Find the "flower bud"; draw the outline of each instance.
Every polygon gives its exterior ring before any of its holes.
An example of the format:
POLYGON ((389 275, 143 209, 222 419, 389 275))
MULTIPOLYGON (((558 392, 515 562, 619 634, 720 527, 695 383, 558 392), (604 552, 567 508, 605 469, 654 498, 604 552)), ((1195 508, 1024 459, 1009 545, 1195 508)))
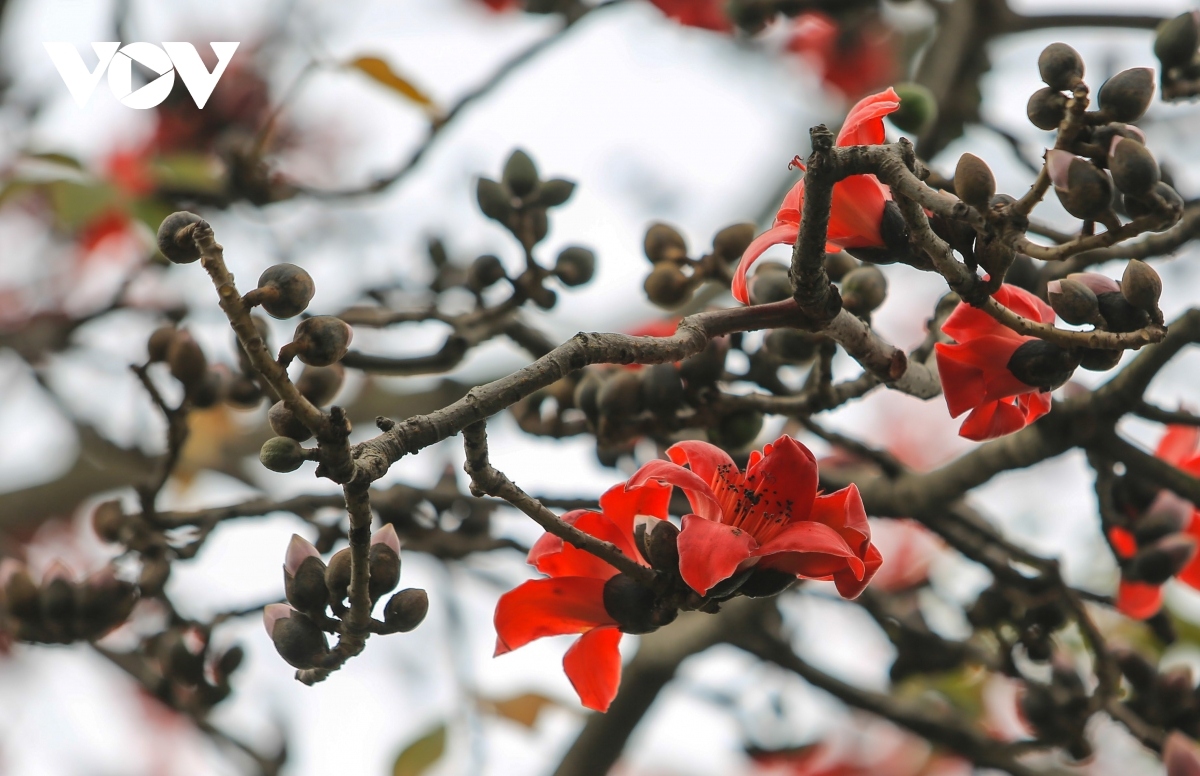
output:
POLYGON ((654 268, 644 281, 644 289, 649 300, 656 305, 665 308, 674 308, 691 298, 691 291, 689 280, 679 268, 669 263, 662 263, 654 268))
POLYGON ((477 257, 467 269, 467 287, 476 293, 480 292, 506 277, 506 272, 501 261, 497 256, 490 254, 485 254, 477 257))
POLYGON ((134 584, 117 579, 113 565, 107 565, 89 576, 76 590, 76 610, 87 626, 85 629, 99 635, 96 630, 105 631, 125 620, 131 611, 136 600, 137 591, 134 584))
POLYGON ((307 459, 306 452, 297 441, 288 437, 278 436, 267 440, 260 449, 260 462, 269 470, 281 473, 296 471, 307 459))
POLYGON ((1108 157, 1108 165, 1112 175, 1112 179, 1118 190, 1126 194, 1141 196, 1148 194, 1160 181, 1160 171, 1157 163, 1150 151, 1142 144, 1132 139, 1115 136, 1108 157))
POLYGON ((71 571, 59 561, 54 561, 43 577, 39 592, 39 607, 42 618, 49 622, 59 622, 70 616, 75 609, 75 587, 71 580, 71 571))
POLYGON ((1117 281, 1099 273, 1089 272, 1082 273, 1072 273, 1066 276, 1066 279, 1079 283, 1087 287, 1098 297, 1103 294, 1113 292, 1120 292, 1120 287, 1117 281))
POLYGON ((1135 307, 1119 292, 1109 292, 1097 295, 1100 313, 1104 320, 1108 330, 1120 333, 1137 331, 1149 323, 1149 316, 1143 311, 1135 307))
POLYGON ((595 370, 587 370, 577 384, 573 396, 574 406, 581 410, 590 422, 595 425, 599 416, 598 403, 598 392, 604 381, 595 370))
POLYGON ((153 331, 149 337, 147 343, 148 360, 152 363, 158 363, 166 360, 170 345, 176 334, 177 330, 174 324, 164 324, 153 331))
POLYGON ((258 288, 244 295, 244 301, 249 305, 260 304, 267 313, 273 317, 283 319, 294 317, 304 311, 315 294, 315 285, 310 275, 300 267, 286 262, 268 267, 258 279, 258 288))
POLYGON ((644 252, 648 259, 655 264, 666 261, 681 261, 687 258, 687 246, 681 234, 672 227, 664 223, 654 223, 647 230, 644 240, 644 252))
POLYGON ((1173 730, 1166 737, 1162 756, 1166 771, 1166 776, 1200 776, 1200 750, 1193 739, 1178 730, 1173 730))
POLYGON ((273 404, 268 413, 268 423, 276 435, 293 439, 300 443, 312 437, 312 433, 295 415, 282 400, 273 404))
POLYGON ((626 633, 639 634, 650 633, 673 620, 677 614, 677 610, 673 608, 666 611, 659 610, 656 606, 657 600, 653 591, 622 573, 614 576, 606 582, 603 592, 603 600, 606 611, 617 623, 620 630, 626 633))
POLYGON ((640 372, 630 370, 619 370, 607 378, 599 389, 597 395, 597 407, 600 416, 607 417, 636 415, 642 411, 643 405, 640 372))
POLYGON ((684 398, 684 388, 678 368, 673 363, 664 363, 650 366, 642 370, 641 383, 642 400, 645 407, 658 414, 672 414, 682 406, 684 398))
POLYGON ((1039 129, 1050 131, 1057 129, 1061 122, 1065 118, 1068 98, 1058 91, 1047 87, 1038 90, 1031 95, 1027 104, 1027 116, 1030 122, 1039 129))
POLYGON ((738 594, 752 598, 772 597, 779 594, 793 586, 799 580, 794 575, 774 569, 764 569, 756 568, 737 590, 738 594))
POLYGON ((1139 550, 1125 570, 1125 577, 1130 580, 1142 582, 1153 585, 1160 585, 1179 573, 1191 560, 1196 555, 1197 543, 1195 538, 1182 534, 1172 534, 1157 541, 1149 546, 1139 550))
POLYGON ((681 530, 668 520, 655 520, 647 526, 645 539, 646 553, 646 560, 656 569, 669 572, 677 572, 679 565, 679 558, 677 542, 681 530))
POLYGON ((852 270, 860 266, 860 262, 850 255, 848 251, 841 251, 834 253, 825 253, 823 264, 829 279, 834 282, 839 282, 852 270))
POLYGON ((913 82, 906 82, 895 85, 894 89, 900 98, 900 107, 888 117, 891 123, 903 132, 918 135, 922 133, 935 122, 938 114, 938 107, 936 98, 926 86, 913 82))
POLYGON ((969 153, 965 153, 960 156, 954 175, 955 194, 965 203, 982 212, 986 212, 990 201, 996 192, 996 183, 992 172, 986 163, 978 157, 969 153))
POLYGON ((857 316, 867 316, 885 301, 887 294, 887 281, 882 271, 874 265, 863 265, 851 271, 843 278, 841 292, 844 308, 857 316))
POLYGON ((1057 42, 1049 45, 1039 55, 1038 66, 1041 79, 1052 89, 1059 91, 1068 91, 1081 82, 1084 72, 1084 65, 1079 53, 1065 43, 1057 42))
POLYGON ((1120 361, 1124 352, 1118 349, 1084 348, 1079 352, 1080 362, 1080 367, 1086 370, 1100 372, 1107 371, 1115 367, 1120 361))
POLYGON ((284 604, 270 604, 264 608, 264 626, 278 653, 285 661, 294 667, 301 669, 314 667, 323 659, 328 651, 328 645, 323 632, 310 618, 284 604))
POLYGON ((167 361, 171 373, 184 387, 188 393, 196 391, 207 377, 208 363, 201 347, 186 329, 180 329, 172 340, 167 352, 167 361))
POLYGON ((320 407, 330 403, 341 389, 345 375, 345 369, 339 362, 325 367, 305 366, 296 382, 296 387, 299 392, 314 405, 320 407))
MULTIPOLYGON (((1090 163, 1078 157, 1072 157, 1067 165, 1065 187, 1055 182, 1055 191, 1064 207, 1071 215, 1084 220, 1094 220, 1110 210, 1112 199, 1112 184, 1107 174, 1090 163)), ((1059 153, 1051 150, 1048 154, 1048 160, 1052 154, 1059 153)), ((1052 179, 1056 176, 1052 169, 1052 179)))
POLYGON ((171 570, 171 563, 164 557, 158 556, 145 559, 140 572, 137 585, 140 593, 143 598, 155 597, 161 594, 170 576, 171 570))
POLYGON ((571 246, 563 250, 557 257, 554 269, 554 273, 565 286, 577 286, 585 284, 593 278, 595 270, 595 254, 589 249, 576 246, 571 246))
POLYGON ((6 558, 4 572, 7 577, 4 586, 4 601, 9 614, 18 619, 25 621, 36 621, 40 613, 39 591, 29 574, 24 565, 17 561, 9 563, 10 559, 6 558))
POLYGON ((524 197, 533 191, 539 182, 537 169, 532 159, 522 149, 517 149, 511 154, 506 163, 502 175, 502 181, 513 194, 518 197, 524 197))
POLYGON ((389 599, 384 608, 384 623, 395 632, 409 632, 418 626, 426 617, 429 606, 428 594, 425 590, 417 588, 410 588, 398 592, 389 599))
POLYGON ((557 207, 569 200, 573 193, 575 186, 574 182, 563 179, 552 179, 542 182, 538 189, 537 194, 532 204, 544 207, 557 207))
POLYGON ((719 447, 735 450, 744 448, 752 443, 757 437, 762 428, 763 422, 763 414, 755 410, 740 410, 725 415, 718 420, 716 424, 707 429, 708 440, 719 447))
POLYGON ((724 261, 731 264, 738 261, 754 239, 756 228, 753 223, 738 223, 723 228, 714 236, 712 253, 724 261))
POLYGON ((225 400, 235 407, 243 409, 256 409, 264 396, 262 389, 255 381, 243 375, 236 375, 231 379, 226 391, 225 400))
POLYGON ((280 362, 286 364, 294 357, 299 359, 302 363, 313 366, 328 366, 340 360, 346 353, 353 334, 352 328, 338 317, 323 315, 306 319, 297 326, 293 336, 293 341, 280 349, 280 362))
POLYGON ((1153 97, 1155 88, 1155 78, 1154 69, 1139 67, 1121 71, 1106 81, 1099 90, 1097 97, 1099 107, 1113 121, 1130 123, 1137 120, 1144 114, 1153 97))
POLYGON ((1164 70, 1191 64, 1200 44, 1200 12, 1194 11, 1185 12, 1159 26, 1153 49, 1164 70))
POLYGON ((505 224, 513 213, 513 208, 508 194, 498 182, 490 179, 481 177, 478 182, 476 191, 477 201, 481 211, 485 216, 505 224))
POLYGON ((723 376, 726 357, 729 349, 729 342, 727 338, 721 337, 710 340, 703 351, 687 358, 680 362, 680 374, 690 388, 713 384, 723 376))
POLYGON ((1038 339, 1033 339, 1024 343, 1016 349, 1007 364, 1007 368, 1018 380, 1041 391, 1050 391, 1066 383, 1070 378, 1078 364, 1073 355, 1057 345, 1038 339))
POLYGON ((194 226, 204 220, 197 215, 183 210, 167 216, 160 225, 157 236, 158 250, 171 262, 177 264, 191 263, 201 258, 199 249, 195 244, 193 234, 194 226))
POLYGON ((328 602, 329 594, 325 582, 326 567, 315 547, 305 539, 294 534, 291 539, 286 550, 284 567, 285 595, 289 603, 299 611, 323 613, 328 602))
POLYGON ((1157 272, 1147 264, 1137 259, 1131 259, 1126 266, 1121 281, 1121 293, 1130 304, 1141 310, 1152 313, 1158 309, 1158 303, 1162 290, 1162 282, 1157 272))
POLYGON ((1057 315, 1069 324, 1081 325, 1095 322, 1099 316, 1099 307, 1096 295, 1091 289, 1079 282, 1067 278, 1053 281, 1047 284, 1047 295, 1049 303, 1057 315))
POLYGON ((330 602, 334 604, 340 604, 347 598, 351 575, 352 560, 350 547, 341 549, 331 557, 325 572, 325 580, 330 602))
POLYGON ((121 530, 126 523, 127 519, 124 514, 119 500, 111 500, 99 504, 95 509, 92 516, 92 524, 94 532, 103 542, 114 543, 119 541, 121 530))
POLYGON ((225 680, 237 670, 243 662, 245 654, 244 650, 240 645, 235 645, 223 653, 214 664, 214 671, 219 681, 225 680))
POLYGON ((748 294, 751 305, 767 304, 782 301, 792 298, 793 290, 791 282, 785 270, 781 265, 773 264, 762 264, 751 278, 748 284, 748 294))
POLYGON ((369 593, 372 603, 396 588, 399 582, 401 570, 400 543, 393 524, 388 523, 372 535, 369 551, 369 593))
POLYGON ((1156 668, 1140 653, 1130 648, 1117 646, 1110 649, 1122 673, 1136 690, 1144 693, 1153 687, 1157 681, 1158 675, 1156 668))
POLYGON ((1147 215, 1158 214, 1165 218, 1162 222, 1151 228, 1151 231, 1162 231, 1171 226, 1178 221, 1183 211, 1184 203, 1177 191, 1164 181, 1160 181, 1155 186, 1150 194, 1143 197, 1132 195, 1125 195, 1123 201, 1125 209, 1130 217, 1135 218, 1147 215), (1162 204, 1155 200, 1155 195, 1162 200, 1162 204))
POLYGON ((774 358, 786 363, 799 364, 807 362, 815 357, 819 343, 819 338, 809 332, 796 329, 775 329, 768 332, 764 339, 764 348, 774 358))

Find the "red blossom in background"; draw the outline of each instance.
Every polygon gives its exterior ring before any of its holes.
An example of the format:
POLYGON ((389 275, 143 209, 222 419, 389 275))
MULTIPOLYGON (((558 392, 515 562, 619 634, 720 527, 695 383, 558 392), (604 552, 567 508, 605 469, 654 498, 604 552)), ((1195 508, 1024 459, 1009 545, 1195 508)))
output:
POLYGON ((492 11, 499 12, 507 11, 517 6, 517 0, 480 0, 478 1, 489 7, 492 11))
POLYGON ((667 17, 683 25, 721 32, 730 32, 733 25, 724 12, 724 0, 650 0, 667 17))
POLYGON ((834 19, 820 12, 809 12, 796 17, 787 46, 788 50, 801 55, 813 63, 825 84, 839 91, 849 98, 855 98, 894 80, 898 73, 896 36, 877 19, 871 19, 851 29, 842 28, 834 19))
MULTIPOLYGON (((547 532, 533 545, 526 560, 549 578, 531 580, 500 596, 494 616, 497 639, 495 655, 502 655, 542 637, 578 633, 582 637, 564 654, 563 668, 585 707, 605 712, 617 691, 622 671, 618 647, 622 633, 615 618, 606 610, 604 599, 605 583, 619 572, 597 557, 568 544, 547 532)), ((612 543, 628 556, 645 564, 633 540, 634 519, 639 515, 667 519, 670 488, 652 482, 644 487, 628 489, 624 483, 611 488, 600 499, 601 512, 578 510, 563 515, 561 519, 584 532, 612 543)))
MULTIPOLYGON (((943 324, 942 330, 959 344, 936 344, 936 357, 944 394, 951 418, 970 412, 959 430, 960 437, 978 441, 996 438, 1017 431, 1048 412, 1052 406, 1050 394, 1017 379, 1007 366, 1017 348, 1037 338, 1018 334, 981 310, 961 302, 943 324)), ((996 301, 1025 318, 1044 323, 1054 323, 1054 311, 1036 296, 1016 286, 1005 284, 993 295, 996 301)))
MULTIPOLYGON (((873 175, 852 175, 834 185, 827 239, 827 251, 836 252, 844 248, 885 247, 880 229, 885 205, 891 198, 890 190, 873 175)), ((755 239, 745 251, 732 282, 733 297, 744 304, 749 303, 746 275, 753 263, 772 245, 794 243, 798 236, 804 201, 804 182, 801 178, 786 196, 778 211, 772 228, 755 239)), ((874 145, 885 141, 883 117, 896 111, 901 100, 892 88, 883 92, 864 98, 851 109, 837 137, 837 146, 874 145)), ((803 167, 797 158, 793 163, 803 167)))
POLYGON ((805 579, 833 580, 842 596, 852 599, 864 590, 883 560, 870 541, 870 529, 858 490, 853 484, 830 495, 818 495, 818 467, 814 456, 807 448, 786 435, 751 455, 744 474, 726 453, 714 445, 698 441, 680 442, 667 450, 670 461, 657 460, 644 465, 629 481, 630 488, 656 482, 677 486, 685 493, 695 513, 684 516, 678 541, 679 569, 684 582, 701 595, 740 571, 751 568, 776 570, 805 579))

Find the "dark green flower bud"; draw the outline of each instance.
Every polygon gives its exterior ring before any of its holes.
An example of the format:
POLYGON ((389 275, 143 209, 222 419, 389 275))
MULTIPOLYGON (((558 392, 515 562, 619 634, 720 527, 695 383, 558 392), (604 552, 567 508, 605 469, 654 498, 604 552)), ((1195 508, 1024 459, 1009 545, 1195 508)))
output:
POLYGON ((85 638, 98 638, 127 619, 137 599, 135 585, 116 578, 113 567, 109 565, 89 576, 87 580, 76 588, 76 601, 75 608, 79 621, 79 634, 85 638))
POLYGON ((231 379, 226 392, 226 401, 237 408, 246 409, 256 409, 264 396, 262 389, 255 381, 243 375, 236 375, 231 379))
POLYGON ((1146 263, 1136 259, 1132 259, 1128 263, 1124 271, 1121 282, 1121 294, 1135 307, 1149 313, 1155 312, 1158 308, 1158 301, 1162 292, 1162 280, 1156 271, 1146 263))
POLYGON ((185 264, 194 262, 200 258, 200 250, 195 244, 193 233, 195 225, 204 221, 199 215, 185 211, 180 211, 167 216, 160 225, 157 237, 159 251, 171 262, 177 264, 185 264))
POLYGON ((642 372, 641 385, 643 404, 654 413, 672 415, 682 406, 684 399, 684 388, 678 367, 671 363, 664 363, 646 367, 642 372))
POLYGON ((499 183, 487 178, 480 178, 477 184, 477 201, 481 211, 485 216, 502 223, 507 223, 513 212, 513 207, 509 195, 499 183))
POLYGON ((721 337, 709 341, 704 350, 697 354, 684 359, 680 364, 680 373, 688 386, 692 388, 713 384, 723 376, 726 357, 729 349, 729 342, 727 338, 721 337))
POLYGON ((852 270, 860 266, 860 262, 847 251, 841 251, 834 253, 825 253, 823 264, 830 281, 839 282, 852 270))
POLYGON ((502 176, 502 181, 515 196, 524 197, 531 193, 537 186, 539 182, 538 173, 534 162, 523 150, 517 149, 510 156, 505 165, 502 176))
POLYGON ((780 265, 767 263, 760 266, 750 280, 748 284, 748 294, 751 305, 758 305, 783 301, 792 298, 793 290, 791 282, 786 271, 780 265))
POLYGON ((168 347, 167 362, 171 373, 184 387, 185 391, 191 393, 198 389, 207 377, 208 363, 201 347, 186 329, 178 331, 168 347))
POLYGON ((1081 158, 1074 157, 1067 168, 1066 189, 1055 186, 1056 194, 1066 210, 1072 215, 1083 220, 1093 220, 1110 210, 1112 199, 1112 184, 1107 174, 1081 158))
POLYGON ((809 332, 796 329, 776 329, 768 332, 764 339, 764 347, 771 356, 786 363, 797 364, 808 362, 815 357, 819 344, 819 338, 809 332))
POLYGON ((1118 291, 1097 294, 1101 317, 1104 318, 1107 330, 1120 333, 1137 331, 1151 322, 1147 313, 1135 307, 1118 291))
POLYGON ((981 158, 969 153, 963 153, 958 162, 954 175, 955 192, 962 201, 982 212, 986 212, 990 201, 996 192, 996 184, 994 176, 987 164, 981 158))
POLYGON ((557 293, 552 289, 539 285, 532 285, 526 289, 530 299, 540 308, 544 310, 552 309, 555 305, 557 301, 557 293))
POLYGON ((273 317, 280 319, 290 318, 298 315, 305 310, 315 293, 315 285, 310 275, 300 267, 286 262, 268 267, 259 278, 258 287, 244 295, 243 300, 248 306, 261 305, 266 312, 273 317))
POLYGON ((239 668, 243 661, 245 653, 243 648, 239 645, 235 645, 223 653, 214 664, 215 672, 219 680, 225 679, 231 675, 239 668))
POLYGON ((639 634, 650 633, 675 619, 678 611, 674 608, 663 610, 657 606, 657 600, 653 590, 640 584, 625 574, 617 574, 608 580, 604 587, 603 598, 605 608, 608 613, 617 623, 620 630, 626 633, 639 634))
POLYGON ((140 572, 137 585, 142 597, 146 598, 160 596, 171 574, 171 563, 164 557, 158 556, 145 559, 140 572))
POLYGON ((1085 348, 1080 351, 1080 367, 1087 370, 1102 372, 1114 368, 1120 361, 1124 351, 1115 349, 1085 348))
POLYGON ((887 281, 882 271, 874 265, 863 265, 851 271, 843 278, 841 294, 844 308, 855 315, 866 316, 876 309, 885 301, 887 294, 887 281))
POLYGON ((748 578, 737 590, 740 595, 752 598, 772 597, 778 595, 793 586, 798 580, 794 575, 774 569, 754 569, 748 578))
POLYGON ((325 580, 331 603, 340 604, 347 598, 350 582, 352 561, 350 547, 341 549, 331 557, 325 572, 325 580))
POLYGON ((903 132, 920 135, 936 121, 938 113, 937 101, 931 90, 921 84, 913 82, 906 82, 895 85, 894 89, 900 98, 900 107, 887 117, 891 123, 903 132))
POLYGON ((668 520, 654 520, 647 526, 644 543, 646 550, 645 559, 656 569, 673 573, 678 571, 679 563, 679 557, 677 543, 680 529, 668 520))
POLYGON ((1191 64, 1200 44, 1200 14, 1196 11, 1187 11, 1159 26, 1153 49, 1164 70, 1191 64))
POLYGON ((606 379, 597 394, 597 407, 600 415, 610 417, 635 415, 641 412, 643 408, 640 372, 622 369, 617 371, 606 379))
POLYGON ((307 454, 297 441, 288 437, 278 436, 267 440, 260 449, 260 462, 268 469, 277 472, 284 473, 294 471, 300 467, 307 459, 307 454))
POLYGON ((554 269, 554 273, 565 286, 577 286, 585 284, 593 278, 595 269, 595 254, 589 249, 577 246, 572 246, 564 249, 557 257, 554 269))
POLYGON ((185 633, 178 627, 164 633, 157 646, 158 657, 166 678, 188 685, 196 685, 204 680, 204 663, 203 646, 195 645, 194 632, 185 633))
POLYGON ((1195 538, 1182 534, 1175 534, 1159 540, 1153 544, 1138 551, 1125 570, 1126 579, 1154 585, 1161 585, 1179 573, 1196 554, 1197 543, 1195 538))
POLYGON ((1114 184, 1122 193, 1137 196, 1146 196, 1160 181, 1160 171, 1157 163, 1150 151, 1142 144, 1130 138, 1114 138, 1115 142, 1109 154, 1108 163, 1114 184))
POLYGON ((398 592, 389 599, 384 608, 384 623, 395 632, 410 632, 423 622, 428 612, 429 606, 428 594, 425 590, 417 588, 410 588, 398 592))
POLYGON ((1071 47, 1064 43, 1058 42, 1049 45, 1039 54, 1038 65, 1040 77, 1048 87, 1057 91, 1065 91, 1073 89, 1082 79, 1084 72, 1084 64, 1079 54, 1071 47))
POLYGON ((1038 90, 1032 94, 1027 104, 1027 117, 1033 125, 1040 129, 1051 131, 1057 129, 1061 122, 1065 118, 1068 98, 1059 91, 1047 87, 1038 90))
POLYGON ((738 223, 726 227, 717 232, 713 239, 713 254, 729 263, 734 263, 740 260, 743 254, 755 237, 756 227, 751 223, 738 223))
POLYGON ((40 599, 39 590, 23 563, 6 557, 2 571, 4 586, 4 604, 9 614, 15 618, 28 622, 36 621, 40 614, 40 599))
POLYGON ((269 425, 277 436, 290 438, 299 442, 306 441, 312 437, 312 432, 295 415, 282 400, 273 404, 268 413, 269 425))
POLYGON ((216 368, 207 370, 203 379, 195 389, 191 391, 189 398, 193 407, 201 409, 215 406, 226 393, 227 385, 231 378, 227 370, 222 365, 216 368))
POLYGON ((341 389, 345 375, 345 369, 339 362, 325 367, 305 366, 296 382, 297 391, 317 407, 329 404, 341 389))
POLYGON ((97 506, 92 515, 92 526, 97 536, 103 541, 113 543, 119 541, 122 529, 126 524, 127 520, 119 500, 112 500, 101 503, 97 506))
POLYGON ((169 348, 177 332, 175 324, 164 324, 152 332, 147 341, 148 360, 152 363, 157 363, 166 361, 169 348))
POLYGON ((1122 673, 1129 681, 1133 688, 1139 692, 1144 693, 1154 687, 1158 679, 1157 669, 1140 653, 1130 648, 1118 646, 1110 648, 1110 652, 1115 659, 1122 673))
POLYGON ((385 594, 395 589, 399 582, 401 570, 400 543, 393 524, 388 523, 372 535, 369 551, 369 563, 370 573, 368 585, 371 602, 376 601, 385 594))
POLYGON ((1132 195, 1125 195, 1123 202, 1126 211, 1130 217, 1135 218, 1147 215, 1158 214, 1164 217, 1162 222, 1150 229, 1154 231, 1162 231, 1168 228, 1178 221, 1183 211, 1184 203, 1177 191, 1164 181, 1160 181, 1154 188, 1151 194, 1145 197, 1139 197, 1132 195), (1165 205, 1165 209, 1154 199, 1153 195, 1159 196, 1165 205))
POLYGON ((574 182, 562 179, 553 179, 542 182, 538 189, 534 204, 544 207, 554 207, 562 205, 570 199, 576 186, 574 182))
POLYGON ((346 353, 353 334, 352 328, 338 317, 323 315, 306 319, 299 324, 294 333, 292 342, 281 348, 279 357, 280 363, 286 365, 293 358, 298 358, 302 363, 312 366, 328 366, 341 360, 346 353))
POLYGON ((1099 316, 1099 306, 1096 295, 1089 287, 1077 281, 1068 278, 1047 283, 1047 297, 1050 305, 1058 316, 1069 324, 1080 325, 1095 323, 1099 316))
POLYGON ((663 223, 654 223, 647 230, 644 240, 644 252, 648 259, 655 264, 666 261, 681 261, 687 258, 687 246, 681 234, 671 226, 663 223))
POLYGON ((1038 339, 1034 339, 1024 343, 1014 351, 1007 365, 1008 369, 1019 381, 1043 391, 1050 391, 1066 383, 1072 375, 1078 363, 1072 354, 1057 345, 1038 339))
POLYGON ((737 450, 742 449, 753 443, 762 429, 763 421, 763 414, 755 410, 741 410, 727 414, 718 420, 715 426, 711 426, 707 430, 709 441, 718 446, 728 449, 737 450))
POLYGON ((1097 95, 1098 104, 1100 108, 1111 120, 1128 123, 1136 121, 1144 114, 1154 96, 1155 80, 1154 69, 1139 67, 1122 71, 1106 81, 1101 87, 1097 95))
POLYGON ((294 534, 287 547, 284 566, 285 596, 289 603, 299 611, 314 613, 323 613, 328 602, 329 595, 325 580, 326 567, 315 547, 308 541, 294 534))
POLYGON ((594 427, 597 422, 599 414, 598 405, 598 393, 604 381, 595 370, 588 370, 576 386, 573 396, 574 406, 582 411, 594 427))
POLYGON ((279 655, 292 666, 300 669, 311 668, 319 664, 328 653, 328 645, 324 633, 310 618, 284 604, 271 604, 264 608, 264 625, 279 655))
POLYGON ((75 607, 75 587, 71 580, 71 572, 62 563, 55 561, 44 575, 39 591, 39 606, 41 617, 47 622, 60 622, 71 616, 75 607))
POLYGON ((647 277, 644 283, 644 289, 649 300, 656 305, 665 308, 674 308, 690 299, 692 292, 689 279, 677 266, 664 262, 655 267, 647 277))
POLYGON ((496 255, 485 254, 476 258, 469 267, 467 273, 467 284, 470 289, 476 292, 480 292, 506 277, 506 272, 501 261, 496 255))
POLYGON ((529 225, 529 232, 534 244, 538 243, 547 236, 549 227, 548 217, 545 208, 541 209, 534 209, 526 211, 525 216, 529 225))
POLYGON ((1011 613, 1011 605, 1001 589, 991 586, 981 591, 976 600, 966 612, 967 619, 976 628, 989 628, 994 627, 1009 617, 1011 613))

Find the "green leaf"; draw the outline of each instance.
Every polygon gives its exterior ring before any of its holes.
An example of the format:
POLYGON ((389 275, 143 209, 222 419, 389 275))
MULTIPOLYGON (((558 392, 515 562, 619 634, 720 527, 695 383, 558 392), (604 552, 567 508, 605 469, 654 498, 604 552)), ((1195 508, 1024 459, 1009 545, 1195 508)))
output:
POLYGON ((41 153, 31 153, 26 155, 28 159, 46 162, 75 169, 81 171, 84 169, 83 164, 77 159, 69 155, 55 152, 45 152, 41 153))
POLYGON ((434 112, 434 102, 431 98, 407 79, 396 73, 386 61, 378 57, 362 56, 348 63, 349 67, 355 68, 382 85, 400 94, 410 101, 416 103, 430 112, 434 112))
POLYGON ((419 776, 424 773, 441 758, 445 751, 446 737, 446 728, 443 723, 409 745, 397 755, 392 770, 392 776, 419 776))

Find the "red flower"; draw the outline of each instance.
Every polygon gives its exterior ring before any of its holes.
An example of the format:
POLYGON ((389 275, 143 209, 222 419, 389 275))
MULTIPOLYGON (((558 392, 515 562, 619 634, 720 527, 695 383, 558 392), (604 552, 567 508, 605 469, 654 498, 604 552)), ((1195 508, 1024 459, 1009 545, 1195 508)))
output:
MULTIPOLYGON (((550 578, 530 580, 500 597, 493 620, 498 635, 495 655, 502 655, 542 637, 567 634, 581 634, 581 638, 567 651, 562 664, 584 707, 605 712, 618 690, 621 668, 618 646, 622 635, 617 622, 607 611, 604 601, 605 584, 619 571, 597 557, 564 542, 547 532, 533 545, 527 561, 550 578)), ((585 532, 612 543, 628 556, 644 563, 633 541, 634 518, 641 515, 667 519, 670 488, 652 482, 641 488, 628 488, 624 483, 613 487, 600 498, 601 512, 578 510, 562 515, 562 519, 585 532)))
POLYGON ((883 561, 870 539, 870 530, 857 488, 853 485, 828 495, 818 495, 818 469, 814 455, 805 447, 785 434, 760 452, 753 452, 744 475, 721 448, 699 441, 680 442, 667 450, 670 461, 652 461, 641 468, 629 481, 628 488, 658 482, 682 488, 695 513, 684 516, 678 541, 679 569, 684 582, 701 595, 740 571, 752 568, 778 570, 800 578, 833 580, 841 594, 849 599, 861 593, 883 561))
MULTIPOLYGON (((1200 476, 1200 427, 1181 425, 1170 425, 1154 452, 1157 457, 1193 476, 1200 476)), ((1200 589, 1200 553, 1176 575, 1179 580, 1196 589, 1200 589)), ((1185 522, 1184 533, 1200 541, 1200 512, 1189 502, 1185 502, 1191 513, 1185 522)), ((1172 492, 1163 490, 1159 495, 1159 501, 1178 502, 1183 500, 1172 492)), ((1170 504, 1161 505, 1157 502, 1150 507, 1153 512, 1156 505, 1171 508, 1170 504)))
MULTIPOLYGON (((936 344, 937 362, 946 401, 951 417, 970 412, 959 431, 960 436, 977 441, 995 438, 1017 431, 1048 412, 1051 407, 1051 395, 1017 379, 1007 366, 1017 348, 1037 338, 1017 334, 981 310, 961 302, 943 324, 942 330, 959 344, 936 344)), ((1053 310, 1036 296, 1018 287, 1005 284, 993 295, 996 301, 1024 317, 1043 323, 1052 323, 1055 318, 1053 310)))
POLYGON ((493 12, 502 12, 517 6, 517 0, 480 0, 483 4, 488 6, 493 12))
MULTIPOLYGON (((835 184, 827 238, 827 251, 836 252, 844 248, 867 247, 885 247, 880 230, 885 203, 891 199, 890 190, 873 175, 852 175, 835 184)), ((773 245, 794 243, 798 235, 803 207, 804 182, 801 178, 786 196, 778 211, 772 228, 754 240, 744 253, 732 283, 733 296, 742 303, 749 304, 746 277, 748 270, 767 248, 773 245)), ((885 133, 882 117, 899 109, 900 99, 892 88, 865 98, 851 109, 837 137, 837 146, 871 145, 884 143, 885 133)), ((798 158, 792 163, 803 167, 798 158)))
POLYGON ((808 12, 796 18, 787 46, 789 50, 811 59, 817 67, 824 82, 851 98, 856 97, 893 80, 897 72, 895 36, 874 18, 850 30, 841 29, 836 21, 821 12, 808 12))
POLYGON ((653 4, 669 18, 681 24, 726 33, 732 29, 732 24, 723 11, 724 0, 650 0, 653 4))

